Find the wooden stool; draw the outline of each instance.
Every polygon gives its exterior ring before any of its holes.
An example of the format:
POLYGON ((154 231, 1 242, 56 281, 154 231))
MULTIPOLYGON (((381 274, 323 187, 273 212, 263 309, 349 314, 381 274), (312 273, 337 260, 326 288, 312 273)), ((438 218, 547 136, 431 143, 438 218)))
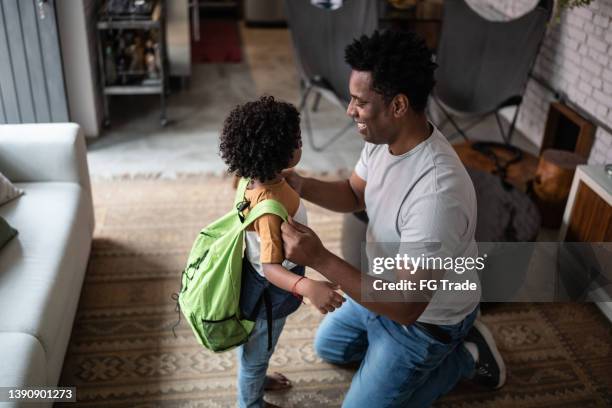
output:
POLYGON ((558 228, 561 224, 564 210, 571 186, 576 166, 582 164, 586 164, 586 159, 582 156, 576 153, 564 150, 548 149, 543 152, 539 162, 533 186, 534 200, 540 210, 542 217, 542 225, 549 228, 558 228))

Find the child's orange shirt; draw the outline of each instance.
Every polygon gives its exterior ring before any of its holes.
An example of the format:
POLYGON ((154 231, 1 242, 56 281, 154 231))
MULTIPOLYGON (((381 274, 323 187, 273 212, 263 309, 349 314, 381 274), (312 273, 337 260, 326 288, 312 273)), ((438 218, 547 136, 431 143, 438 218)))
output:
MULTIPOLYGON (((281 229, 282 219, 276 215, 270 214, 266 214, 256 220, 247 229, 247 256, 256 269, 261 273, 260 268, 255 264, 272 263, 281 264, 285 260, 281 234, 281 229), (259 241, 259 251, 257 251, 256 245, 256 241, 259 241), (257 257, 257 252, 259 252, 259 259, 252 259, 257 257), (254 238, 255 232, 258 240, 254 238)), ((253 208, 256 204, 267 199, 273 199, 282 204, 290 216, 296 218, 296 221, 306 224, 306 213, 303 205, 297 192, 291 188, 284 179, 276 183, 246 190, 245 195, 245 199, 250 202, 249 210, 253 208)), ((248 209, 244 214, 248 214, 248 209)))

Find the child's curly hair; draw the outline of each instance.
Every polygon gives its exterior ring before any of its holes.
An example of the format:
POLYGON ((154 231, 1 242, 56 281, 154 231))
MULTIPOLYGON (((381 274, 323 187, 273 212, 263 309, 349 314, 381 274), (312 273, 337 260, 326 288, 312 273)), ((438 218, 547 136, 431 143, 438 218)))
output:
POLYGON ((225 120, 220 140, 220 153, 223 160, 229 166, 228 171, 241 177, 252 178, 262 181, 270 180, 289 165, 294 151, 301 145, 300 116, 296 108, 291 104, 275 100, 272 96, 264 96, 257 100, 236 106, 225 120))

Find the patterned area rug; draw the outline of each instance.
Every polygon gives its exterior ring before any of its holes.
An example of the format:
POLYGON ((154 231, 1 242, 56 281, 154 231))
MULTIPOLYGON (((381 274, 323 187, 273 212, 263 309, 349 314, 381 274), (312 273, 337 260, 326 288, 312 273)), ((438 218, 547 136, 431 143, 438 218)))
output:
MULTIPOLYGON (((192 242, 200 228, 227 211, 233 195, 229 178, 195 178, 175 181, 141 180, 95 183, 93 187, 97 223, 92 254, 60 383, 77 387, 78 407, 235 407, 236 358, 233 352, 214 354, 200 348, 184 320, 179 324, 174 337, 171 329, 178 317, 170 295, 178 289, 180 272, 192 242)), ((487 307, 483 319, 492 329, 509 368, 509 383, 499 392, 483 391, 466 382, 435 405, 441 407, 602 407, 612 405, 612 327, 593 305, 550 305, 516 304, 487 307)), ((295 385, 289 392, 268 395, 267 400, 285 407, 338 407, 354 372, 332 366, 321 361, 313 352, 312 341, 321 316, 311 306, 303 306, 288 321, 271 362, 271 370, 284 372, 295 385)), ((308 205, 310 224, 332 251, 339 252, 341 216, 308 205)))

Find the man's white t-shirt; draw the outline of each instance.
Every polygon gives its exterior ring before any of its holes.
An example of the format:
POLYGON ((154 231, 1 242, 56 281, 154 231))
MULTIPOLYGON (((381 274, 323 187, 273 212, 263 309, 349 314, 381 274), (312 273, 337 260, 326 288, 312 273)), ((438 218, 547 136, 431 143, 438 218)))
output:
MULTIPOLYGON (((356 174, 366 182, 365 203, 369 221, 366 237, 367 243, 406 243, 409 248, 411 243, 441 243, 438 249, 423 245, 414 256, 445 257, 478 257, 478 251, 474 236, 477 218, 476 196, 472 182, 465 168, 450 144, 437 128, 433 127, 433 131, 429 138, 404 154, 395 156, 390 153, 388 145, 365 144, 355 170, 356 174)), ((474 310, 480 299, 480 283, 477 291, 462 291, 459 296, 448 291, 437 291, 418 321, 441 325, 457 324, 474 310)), ((478 283, 476 271, 472 270, 455 277, 460 280, 469 279, 478 283)))

